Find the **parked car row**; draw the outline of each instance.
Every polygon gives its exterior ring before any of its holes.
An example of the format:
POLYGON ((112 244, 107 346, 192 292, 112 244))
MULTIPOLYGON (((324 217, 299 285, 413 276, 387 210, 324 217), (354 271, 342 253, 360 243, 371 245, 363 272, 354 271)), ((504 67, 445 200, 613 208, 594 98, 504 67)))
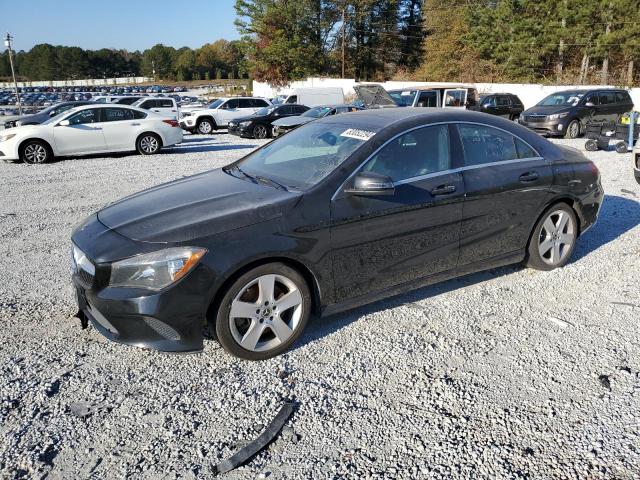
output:
POLYGON ((19 160, 30 164, 45 163, 58 156, 80 155, 129 151, 137 151, 142 154, 155 154, 162 148, 182 142, 183 134, 176 120, 166 118, 156 113, 132 106, 89 103, 60 111, 40 124, 28 125, 7 129, 0 132, 0 159, 11 161, 19 160))

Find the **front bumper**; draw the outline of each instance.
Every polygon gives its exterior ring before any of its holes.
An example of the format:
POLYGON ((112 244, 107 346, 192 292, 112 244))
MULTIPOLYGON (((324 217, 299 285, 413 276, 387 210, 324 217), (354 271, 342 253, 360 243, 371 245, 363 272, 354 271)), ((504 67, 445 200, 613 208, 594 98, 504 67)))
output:
MULTIPOLYGON (((95 275, 89 275, 79 267, 72 273, 72 281, 76 291, 81 320, 90 322, 102 334, 109 339, 119 343, 171 352, 190 352, 203 350, 203 329, 206 323, 206 313, 209 281, 208 268, 200 264, 184 278, 175 284, 160 291, 152 291, 144 289, 109 287, 110 263, 92 260, 102 255, 97 250, 104 249, 106 245, 113 244, 110 248, 120 256, 123 251, 130 250, 129 256, 138 253, 130 249, 137 244, 102 225, 95 215, 73 234, 72 240, 95 265, 95 275), (90 244, 97 244, 97 249, 90 244)), ((165 244, 151 248, 165 248, 165 244)), ((150 249, 145 244, 142 248, 150 249)))
POLYGON ((194 119, 188 119, 184 118, 179 120, 179 126, 184 130, 188 131, 192 133, 196 131, 196 123, 194 119))
POLYGON ((549 121, 545 120, 537 121, 532 121, 526 120, 526 116, 520 116, 518 123, 534 131, 539 134, 547 136, 564 136, 566 132, 566 124, 561 120, 557 120, 549 121))

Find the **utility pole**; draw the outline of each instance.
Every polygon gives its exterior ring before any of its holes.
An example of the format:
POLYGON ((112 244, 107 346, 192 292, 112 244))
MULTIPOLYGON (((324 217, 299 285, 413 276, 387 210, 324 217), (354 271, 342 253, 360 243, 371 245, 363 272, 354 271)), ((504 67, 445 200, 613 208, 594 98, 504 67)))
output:
POLYGON ((345 22, 345 8, 343 5, 342 14, 342 78, 345 78, 345 39, 346 35, 345 22))
POLYGON ((12 55, 11 43, 12 39, 11 35, 7 32, 5 40, 5 46, 7 47, 12 75, 13 79, 16 96, 19 115, 22 115, 22 107, 16 79, 13 62, 12 55))

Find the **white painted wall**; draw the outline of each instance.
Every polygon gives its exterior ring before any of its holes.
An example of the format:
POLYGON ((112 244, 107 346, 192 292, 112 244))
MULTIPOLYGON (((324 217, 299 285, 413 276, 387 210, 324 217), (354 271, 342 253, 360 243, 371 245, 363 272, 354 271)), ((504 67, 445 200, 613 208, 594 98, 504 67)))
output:
MULTIPOLYGON (((479 83, 470 85, 474 85, 480 93, 493 93, 508 92, 518 95, 526 108, 533 106, 546 96, 554 92, 562 90, 577 89, 604 88, 600 85, 571 85, 554 86, 534 84, 516 84, 479 83)), ((273 97, 280 94, 289 94, 294 88, 317 87, 342 87, 346 96, 355 94, 353 87, 357 82, 353 79, 310 78, 306 80, 292 82, 289 86, 281 88, 273 88, 266 83, 253 81, 253 95, 267 97, 273 97)), ((387 90, 403 88, 414 86, 445 85, 449 84, 456 85, 456 83, 436 82, 422 82, 390 81, 381 83, 387 90)), ((637 110, 640 110, 640 87, 629 90, 637 110)), ((613 88, 615 86, 607 86, 613 88)))
MULTIPOLYGON (((81 86, 98 86, 105 85, 109 86, 116 85, 131 85, 144 82, 149 82, 153 80, 151 77, 120 77, 118 78, 96 79, 61 80, 55 81, 44 81, 22 82, 18 82, 19 87, 27 86, 36 87, 40 87, 81 86)), ((0 82, 0 88, 11 88, 15 85, 11 82, 0 82)))

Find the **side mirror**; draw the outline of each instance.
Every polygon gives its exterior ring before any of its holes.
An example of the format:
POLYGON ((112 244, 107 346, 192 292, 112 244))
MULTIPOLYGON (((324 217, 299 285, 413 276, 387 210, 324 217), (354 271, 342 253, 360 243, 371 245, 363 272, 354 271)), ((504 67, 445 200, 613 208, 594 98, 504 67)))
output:
POLYGON ((364 196, 369 195, 393 195, 395 191, 393 180, 390 177, 372 172, 359 172, 355 177, 353 183, 353 187, 343 190, 347 193, 364 196))
POLYGON ((588 107, 595 107, 595 104, 592 102, 589 101, 585 103, 585 106, 588 107))
POLYGON ((52 117, 56 115, 58 113, 54 110, 53 110, 49 112, 49 116, 52 117))
POLYGON ((69 120, 63 120, 58 123, 58 126, 69 126, 70 124, 69 120))

